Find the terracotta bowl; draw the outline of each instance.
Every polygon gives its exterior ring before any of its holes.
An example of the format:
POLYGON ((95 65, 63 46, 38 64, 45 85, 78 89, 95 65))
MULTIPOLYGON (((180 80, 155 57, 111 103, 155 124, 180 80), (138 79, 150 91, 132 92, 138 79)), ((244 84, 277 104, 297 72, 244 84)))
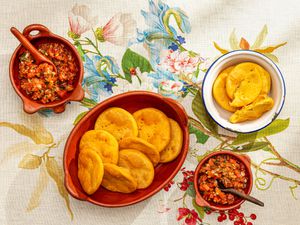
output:
POLYGON ((30 114, 34 113, 39 110, 44 109, 52 109, 56 113, 60 113, 64 111, 66 103, 70 101, 78 101, 82 100, 84 96, 84 92, 81 86, 81 84, 83 77, 83 64, 81 58, 76 49, 69 41, 59 36, 54 34, 46 27, 42 25, 38 24, 33 24, 26 27, 23 31, 23 35, 35 46, 39 44, 44 43, 52 42, 61 43, 72 53, 75 58, 78 68, 78 72, 77 77, 74 84, 74 90, 66 95, 63 99, 49 103, 43 104, 33 100, 21 89, 20 84, 20 79, 18 78, 19 70, 18 63, 19 65, 19 57, 26 49, 21 45, 18 46, 14 52, 11 58, 9 67, 10 77, 11 82, 17 94, 19 95, 23 102, 23 108, 25 112, 30 114), (39 32, 37 34, 33 35, 30 33, 33 31, 39 32))
POLYGON ((182 106, 173 99, 167 98, 155 93, 143 91, 134 91, 118 95, 103 101, 85 115, 74 128, 69 136, 65 146, 64 159, 65 185, 69 193, 74 197, 80 200, 84 200, 101 206, 110 207, 119 207, 131 205, 144 200, 150 197, 159 191, 174 178, 184 162, 187 154, 189 145, 188 122, 187 114, 182 106), (92 195, 86 195, 81 186, 77 176, 78 164, 79 143, 82 136, 86 131, 93 129, 96 120, 100 113, 110 107, 120 107, 125 109, 132 113, 140 109, 147 107, 154 107, 164 112, 169 117, 178 122, 183 132, 183 146, 180 154, 174 161, 164 164, 160 164, 155 167, 155 176, 151 185, 145 189, 141 189, 129 194, 118 193, 109 191, 102 187, 101 187, 92 195))
POLYGON ((253 178, 251 170, 251 162, 250 158, 246 155, 242 155, 234 153, 230 151, 217 151, 219 152, 214 152, 208 155, 200 161, 195 171, 194 182, 194 187, 196 191, 196 203, 200 206, 204 207, 208 207, 215 210, 219 210, 223 211, 233 209, 237 207, 242 204, 245 200, 240 198, 236 199, 232 204, 228 205, 224 205, 218 204, 204 200, 201 195, 199 189, 199 172, 202 166, 212 157, 218 155, 229 155, 235 158, 245 165, 246 172, 246 176, 249 178, 248 181, 247 186, 245 190, 245 194, 249 195, 251 192, 253 184, 253 178))

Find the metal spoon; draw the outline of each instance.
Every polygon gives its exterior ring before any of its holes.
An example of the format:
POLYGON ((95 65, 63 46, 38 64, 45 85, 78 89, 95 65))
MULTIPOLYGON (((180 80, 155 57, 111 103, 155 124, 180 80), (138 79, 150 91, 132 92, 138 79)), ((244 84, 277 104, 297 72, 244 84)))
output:
POLYGON ((219 189, 224 192, 233 194, 242 198, 255 204, 263 207, 264 205, 264 203, 257 199, 251 196, 245 194, 232 188, 225 188, 225 187, 221 181, 217 180, 219 189))
POLYGON ((31 54, 35 60, 36 64, 46 63, 52 66, 55 73, 57 73, 57 69, 53 62, 46 57, 35 48, 29 41, 19 30, 14 27, 10 27, 12 28, 10 29, 12 33, 21 43, 31 54))

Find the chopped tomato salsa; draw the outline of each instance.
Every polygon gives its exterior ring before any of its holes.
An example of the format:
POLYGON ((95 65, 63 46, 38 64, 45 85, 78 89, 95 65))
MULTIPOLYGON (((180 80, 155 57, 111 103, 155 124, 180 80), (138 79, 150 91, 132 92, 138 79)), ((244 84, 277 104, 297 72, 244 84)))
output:
POLYGON ((225 205, 228 204, 232 204, 238 197, 231 194, 222 192, 219 188, 220 182, 226 188, 233 188, 241 192, 244 192, 247 186, 248 179, 246 175, 245 165, 235 158, 229 155, 219 155, 212 157, 204 164, 200 170, 199 175, 199 187, 200 193, 205 200, 216 203, 225 205))
POLYGON ((62 44, 58 43, 44 43, 37 46, 37 49, 44 55, 52 61, 56 67, 57 73, 55 71, 53 67, 47 63, 44 63, 37 65, 34 60, 30 53, 26 51, 20 56, 19 69, 19 76, 21 87, 32 100, 38 101, 42 103, 47 103, 62 99, 66 94, 74 89, 74 84, 75 80, 78 70, 74 57, 70 51, 62 44))

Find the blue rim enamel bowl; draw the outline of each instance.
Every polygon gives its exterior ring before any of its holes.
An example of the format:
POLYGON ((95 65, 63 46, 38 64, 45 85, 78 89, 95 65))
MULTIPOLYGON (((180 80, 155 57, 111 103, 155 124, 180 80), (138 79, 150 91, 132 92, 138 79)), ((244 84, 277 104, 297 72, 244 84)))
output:
POLYGON ((207 71, 203 81, 202 90, 202 96, 204 105, 211 118, 220 126, 230 131, 242 133, 248 133, 255 132, 268 126, 279 114, 284 104, 286 93, 286 89, 284 79, 280 70, 276 64, 271 59, 260 53, 248 50, 236 50, 223 55, 214 62, 207 71), (250 62, 257 63, 269 72, 272 81, 269 96, 273 98, 274 102, 273 108, 269 111, 263 114, 261 117, 251 121, 247 121, 235 124, 229 122, 229 119, 232 113, 227 111, 220 107, 214 99, 212 92, 213 84, 220 72, 230 66, 238 64, 243 62, 250 62))

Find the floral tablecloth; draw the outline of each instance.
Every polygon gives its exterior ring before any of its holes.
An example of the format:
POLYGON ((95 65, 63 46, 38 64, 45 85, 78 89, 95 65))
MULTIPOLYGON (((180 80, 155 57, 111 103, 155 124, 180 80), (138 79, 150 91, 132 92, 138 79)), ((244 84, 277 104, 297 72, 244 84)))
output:
POLYGON ((11 0, 1 2, 0 7, 1 12, 0 91, 1 104, 0 117, 0 138, 1 142, 0 159, 0 224, 6 225, 29 224, 120 224, 124 225, 151 224, 226 224, 295 225, 300 224, 300 190, 300 155, 299 151, 300 91, 299 85, 300 57, 299 51, 300 45, 300 6, 297 0, 237 1, 188 0, 166 1, 128 1, 124 0, 104 1, 87 0, 75 2, 71 1, 45 0, 38 1, 28 0, 23 1, 11 0), (153 197, 135 205, 113 209, 100 207, 73 199, 66 191, 63 184, 62 159, 65 141, 70 131, 83 115, 98 103, 109 97, 130 90, 147 90, 171 97, 182 103, 190 116, 190 133, 191 141, 188 155, 183 167, 173 181, 153 197), (282 71, 286 80, 287 94, 285 105, 279 117, 268 127, 258 132, 246 135, 230 133, 218 127, 208 116, 203 106, 199 89, 206 70, 216 57, 236 49, 250 49, 264 54, 278 64, 282 71), (18 43, 8 30, 12 26, 22 29, 31 23, 42 23, 55 33, 69 39, 77 48, 84 62, 85 71, 83 85, 85 97, 81 103, 70 103, 63 114, 56 114, 47 110, 31 115, 23 113, 21 101, 15 93, 9 81, 8 66, 11 55, 18 43), (265 202, 264 208, 246 202, 239 209, 223 212, 214 211, 195 205, 195 192, 193 188, 193 172, 199 160, 208 153, 222 149, 226 149, 239 153, 247 154, 251 157, 254 180, 253 195, 265 202))

